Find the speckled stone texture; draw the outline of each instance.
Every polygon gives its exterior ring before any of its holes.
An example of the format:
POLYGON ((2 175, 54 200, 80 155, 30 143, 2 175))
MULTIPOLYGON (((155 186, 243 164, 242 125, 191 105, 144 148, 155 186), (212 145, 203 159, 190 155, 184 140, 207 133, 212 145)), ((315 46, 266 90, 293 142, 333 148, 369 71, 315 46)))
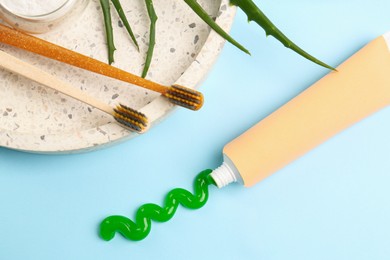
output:
MULTIPOLYGON (((128 139, 137 135, 118 126, 111 117, 82 103, 19 76, 0 69, 0 146, 31 152, 48 153, 61 153, 85 151, 128 139)), ((223 39, 209 29, 192 11, 184 2, 173 0, 159 0, 154 1, 157 14, 159 18, 157 26, 157 40, 155 54, 147 78, 168 85, 175 83, 193 88, 197 87, 213 64, 224 44, 223 39)), ((0 44, 1 49, 48 72, 103 101, 111 105, 122 103, 144 112, 154 125, 172 110, 173 106, 158 94, 147 90, 98 75, 10 47, 0 44)), ((107 53, 101 9, 98 0, 90 2, 82 16, 75 20, 39 37, 105 62, 107 61, 107 53)), ((149 22, 143 1, 122 1, 124 9, 140 45, 140 53, 136 50, 117 15, 113 15, 113 23, 116 48, 114 66, 139 75, 142 70, 148 45, 148 32, 149 22)), ((216 1, 198 0, 211 16, 215 17, 222 28, 229 30, 234 18, 235 9, 228 6, 228 0, 216 1)))

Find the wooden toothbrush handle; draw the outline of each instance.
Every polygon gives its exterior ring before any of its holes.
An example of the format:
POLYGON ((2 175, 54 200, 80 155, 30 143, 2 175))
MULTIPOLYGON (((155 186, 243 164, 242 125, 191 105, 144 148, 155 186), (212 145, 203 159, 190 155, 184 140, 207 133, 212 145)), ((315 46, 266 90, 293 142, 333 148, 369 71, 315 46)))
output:
POLYGON ((102 111, 112 115, 114 110, 108 105, 88 95, 84 92, 78 89, 73 87, 66 83, 38 68, 0 50, 0 66, 7 70, 25 77, 43 85, 47 87, 51 88, 71 97, 90 105, 102 111))
POLYGON ((168 87, 137 76, 97 60, 81 54, 62 47, 30 35, 24 33, 0 24, 0 42, 34 53, 77 67, 99 74, 126 82, 132 84, 154 91, 164 94, 168 89, 168 87))

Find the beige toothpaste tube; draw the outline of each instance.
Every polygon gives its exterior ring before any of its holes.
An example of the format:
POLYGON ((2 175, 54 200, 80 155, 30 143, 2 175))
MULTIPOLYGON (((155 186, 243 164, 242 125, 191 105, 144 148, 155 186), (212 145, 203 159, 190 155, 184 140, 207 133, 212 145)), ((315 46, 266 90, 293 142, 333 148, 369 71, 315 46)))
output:
POLYGON ((212 172, 212 177, 220 188, 234 182, 239 182, 248 187, 254 185, 287 165, 338 133, 390 104, 390 32, 371 42, 338 67, 337 71, 333 71, 283 106, 224 147, 224 162, 222 166, 212 172))

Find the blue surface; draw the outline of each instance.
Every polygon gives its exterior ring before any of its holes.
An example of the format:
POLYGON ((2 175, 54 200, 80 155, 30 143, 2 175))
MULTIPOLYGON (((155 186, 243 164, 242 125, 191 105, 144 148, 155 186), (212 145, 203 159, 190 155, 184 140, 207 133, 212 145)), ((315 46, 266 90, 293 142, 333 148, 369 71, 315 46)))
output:
MULTIPOLYGON (((385 109, 339 135, 253 188, 247 189, 239 185, 233 185, 221 190, 212 188, 209 203, 201 210, 191 211, 180 208, 172 221, 164 224, 153 223, 152 233, 146 240, 136 243, 127 241, 120 236, 109 242, 102 241, 97 234, 98 223, 109 214, 120 214, 132 217, 137 207, 146 202, 161 203, 166 192, 174 187, 191 188, 194 176, 203 169, 217 167, 222 161, 221 150, 226 143, 325 75, 328 71, 313 64, 284 48, 272 38, 266 39, 262 31, 252 24, 248 25, 243 14, 239 12, 232 34, 252 51, 251 58, 228 44, 202 88, 207 101, 203 109, 195 113, 180 108, 166 120, 146 134, 123 144, 88 154, 52 156, 27 154, 0 148, 0 259, 244 259, 389 259, 390 255, 390 188, 390 109, 385 109)), ((284 32, 304 48, 332 65, 337 65, 366 43, 390 29, 389 0, 365 1, 361 0, 349 1, 276 0, 262 2, 264 10, 284 32)))

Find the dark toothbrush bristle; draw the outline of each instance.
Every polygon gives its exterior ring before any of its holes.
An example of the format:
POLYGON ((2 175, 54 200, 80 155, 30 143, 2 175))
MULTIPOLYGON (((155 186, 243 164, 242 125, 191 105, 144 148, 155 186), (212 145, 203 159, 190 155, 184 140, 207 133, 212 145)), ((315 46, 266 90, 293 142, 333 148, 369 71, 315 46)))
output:
POLYGON ((132 130, 137 132, 141 132, 142 130, 142 128, 131 123, 125 120, 115 117, 115 120, 122 125, 123 125, 132 130))
POLYGON ((133 131, 140 133, 144 132, 147 128, 148 126, 148 118, 142 113, 124 105, 121 104, 114 109, 115 114, 114 117, 117 122, 133 131))
POLYGON ((177 105, 193 110, 195 110, 196 107, 194 105, 190 105, 186 103, 178 101, 178 100, 173 99, 169 100, 174 104, 177 105))
POLYGON ((146 116, 142 113, 138 111, 124 105, 120 104, 120 107, 117 107, 115 110, 117 113, 125 117, 127 117, 145 126, 147 126, 148 120, 146 116))
POLYGON ((169 90, 163 95, 171 102, 177 105, 193 110, 197 110, 201 108, 203 104, 203 95, 199 92, 195 90, 191 89, 182 86, 176 85, 174 85, 169 88, 169 90))

